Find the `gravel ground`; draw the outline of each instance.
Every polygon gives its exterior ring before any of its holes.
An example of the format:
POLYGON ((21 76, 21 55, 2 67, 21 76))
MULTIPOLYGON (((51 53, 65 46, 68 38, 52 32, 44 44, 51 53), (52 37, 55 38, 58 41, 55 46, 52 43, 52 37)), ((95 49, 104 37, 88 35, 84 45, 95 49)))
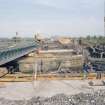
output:
POLYGON ((0 98, 0 105, 105 105, 105 90, 98 90, 97 92, 89 93, 81 93, 74 95, 70 95, 60 94, 53 96, 49 98, 38 97, 34 97, 29 100, 11 100, 7 99, 9 100, 2 98, 0 98))
MULTIPOLYGON (((7 83, 0 87, 0 105, 105 105, 105 86, 89 86, 89 81, 87 80, 54 80, 50 81, 46 80, 47 81, 43 80, 45 81, 36 81, 34 84, 30 82, 16 83, 7 83)), ((100 84, 100 81, 94 81, 95 85, 96 83, 100 84)))
MULTIPOLYGON (((60 94, 62 93, 66 95, 73 95, 78 94, 82 92, 83 93, 88 93, 94 91, 101 90, 105 88, 105 86, 89 86, 88 82, 90 81, 86 80, 44 80, 42 81, 37 81, 33 84, 32 82, 20 82, 22 83, 18 82, 6 83, 4 85, 0 86, 0 98, 2 98, 14 100, 22 100, 26 99, 26 100, 31 98, 35 96, 37 97, 41 96, 39 97, 47 97, 45 98, 55 96, 56 94, 60 94)), ((98 83, 98 81, 94 81, 97 83, 98 83)))

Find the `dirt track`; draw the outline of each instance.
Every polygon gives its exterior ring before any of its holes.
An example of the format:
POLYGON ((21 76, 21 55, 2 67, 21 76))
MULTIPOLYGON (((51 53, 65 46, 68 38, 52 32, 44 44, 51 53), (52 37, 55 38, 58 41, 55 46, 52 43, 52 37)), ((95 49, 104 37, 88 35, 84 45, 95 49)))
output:
MULTIPOLYGON (((94 86, 92 87, 88 85, 89 80, 40 80, 42 81, 30 82, 15 82, 2 84, 4 85, 0 87, 0 97, 8 99, 17 100, 25 99, 29 99, 35 96, 36 97, 49 97, 53 96, 57 94, 61 94, 62 92, 62 94, 71 95, 81 93, 79 92, 87 93, 89 92, 90 93, 99 89, 104 89, 105 87, 105 86, 94 86)), ((97 82, 99 81, 94 81, 97 82)))

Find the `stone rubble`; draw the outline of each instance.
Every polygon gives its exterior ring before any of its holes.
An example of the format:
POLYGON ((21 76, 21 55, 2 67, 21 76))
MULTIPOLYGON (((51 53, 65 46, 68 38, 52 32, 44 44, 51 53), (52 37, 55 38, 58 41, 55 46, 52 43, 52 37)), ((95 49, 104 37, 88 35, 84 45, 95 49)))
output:
POLYGON ((63 94, 59 94, 48 98, 38 97, 33 97, 29 100, 24 100, 26 99, 22 100, 10 100, 2 98, 0 98, 0 105, 105 105, 105 90, 98 90, 98 91, 90 93, 81 93, 74 95, 70 95, 70 96, 63 94))

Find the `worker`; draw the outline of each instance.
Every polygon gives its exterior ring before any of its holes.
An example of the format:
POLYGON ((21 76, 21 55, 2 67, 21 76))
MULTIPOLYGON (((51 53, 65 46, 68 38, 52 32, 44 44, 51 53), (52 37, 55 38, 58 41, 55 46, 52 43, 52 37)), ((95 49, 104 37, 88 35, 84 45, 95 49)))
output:
POLYGON ((97 71, 96 79, 101 79, 102 78, 102 74, 101 71, 97 71))
POLYGON ((102 75, 101 71, 102 73, 102 71, 99 66, 100 65, 93 65, 93 69, 96 73, 96 79, 101 79, 102 75))
POLYGON ((87 79, 88 70, 87 69, 87 64, 85 62, 83 65, 83 79, 87 79))
POLYGON ((87 79, 90 68, 91 70, 90 63, 84 63, 83 66, 83 79, 87 79))

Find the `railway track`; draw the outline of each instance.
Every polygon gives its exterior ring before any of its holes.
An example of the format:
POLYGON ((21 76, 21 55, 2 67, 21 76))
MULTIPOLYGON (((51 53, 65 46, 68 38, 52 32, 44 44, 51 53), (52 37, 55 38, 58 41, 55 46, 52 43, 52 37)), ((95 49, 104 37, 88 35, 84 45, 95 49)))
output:
MULTIPOLYGON (((0 82, 30 82, 34 80, 78 80, 83 80, 83 74, 82 74, 78 76, 72 76, 69 74, 65 74, 67 75, 63 74, 62 75, 60 74, 38 74, 36 78, 36 79, 34 78, 36 77, 34 77, 30 74, 24 74, 18 73, 20 74, 17 73, 15 74, 8 74, 1 78, 0 77, 0 82)), ((91 80, 95 80, 96 78, 96 74, 95 73, 91 73, 89 74, 87 79, 91 80)), ((101 79, 104 80, 105 80, 105 74, 104 77, 103 75, 101 79)))

